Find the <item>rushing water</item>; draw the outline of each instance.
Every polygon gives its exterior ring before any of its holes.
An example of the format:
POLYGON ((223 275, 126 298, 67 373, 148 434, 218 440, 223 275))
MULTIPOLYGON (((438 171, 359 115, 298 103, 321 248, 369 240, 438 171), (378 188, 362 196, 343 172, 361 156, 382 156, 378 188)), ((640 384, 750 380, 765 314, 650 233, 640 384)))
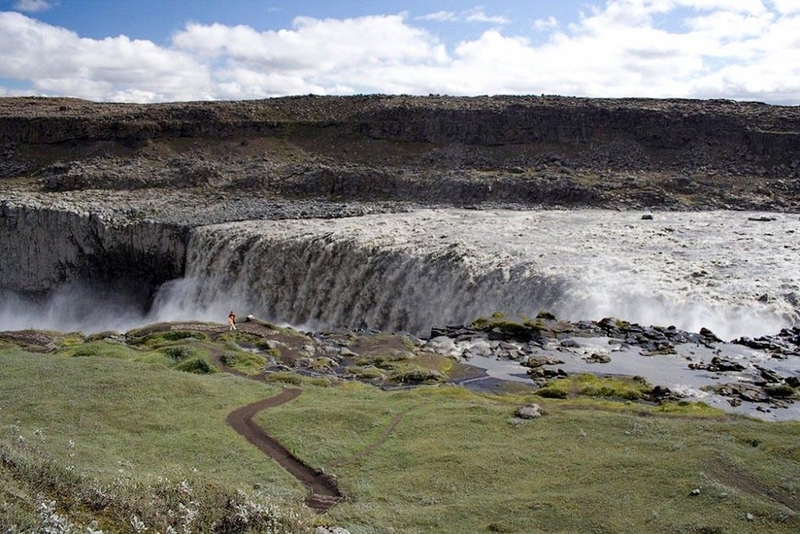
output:
POLYGON ((694 332, 705 326, 724 339, 773 333, 798 322, 800 297, 800 222, 797 215, 772 215, 773 221, 756 221, 758 214, 735 212, 657 213, 652 220, 643 220, 641 213, 602 211, 507 211, 423 210, 419 212, 328 220, 251 221, 196 228, 189 245, 187 277, 163 287, 150 318, 166 319, 199 317, 222 321, 230 310, 311 328, 330 326, 365 327, 427 334, 431 326, 468 323, 478 316, 500 311, 533 316, 544 309, 568 320, 596 319, 611 316, 643 324, 673 325, 694 332))

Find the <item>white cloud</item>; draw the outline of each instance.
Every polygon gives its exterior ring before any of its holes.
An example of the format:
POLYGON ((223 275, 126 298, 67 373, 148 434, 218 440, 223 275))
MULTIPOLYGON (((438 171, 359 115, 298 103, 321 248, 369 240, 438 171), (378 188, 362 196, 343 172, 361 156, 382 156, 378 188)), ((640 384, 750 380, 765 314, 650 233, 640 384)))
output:
POLYGON ((800 13, 800 0, 770 0, 770 2, 779 13, 783 14, 787 14, 800 13))
POLYGON ((267 69, 311 76, 316 76, 344 69, 356 69, 371 66, 390 68, 397 65, 436 62, 444 59, 442 45, 429 33, 406 24, 403 15, 365 17, 354 19, 328 19, 322 20, 305 17, 295 18, 292 30, 258 32, 249 27, 191 24, 173 37, 173 44, 176 49, 206 57, 223 58, 228 65, 244 68, 267 69))
POLYGON ((15 10, 33 13, 45 11, 51 9, 57 5, 57 2, 45 0, 19 0, 13 5, 15 10))
POLYGON ((455 12, 449 11, 437 11, 439 12, 431 13, 418 18, 422 20, 443 21, 454 21, 459 20, 458 16, 455 12))
POLYGON ((487 23, 497 25, 502 25, 509 24, 511 21, 506 17, 498 15, 488 15, 482 5, 477 7, 457 13, 452 11, 440 11, 424 15, 425 16, 417 17, 421 20, 426 20, 442 22, 459 22, 482 23, 487 23))
POLYGON ((496 24, 504 25, 510 23, 509 19, 503 16, 492 15, 487 15, 483 7, 480 6, 464 12, 464 17, 467 22, 476 22, 496 24))
MULTIPOLYGON (((345 94, 360 93, 455 94, 543 93, 599 97, 637 96, 752 99, 778 103, 800 104, 800 0, 611 0, 592 5, 571 25, 550 17, 529 23, 530 35, 514 35, 500 19, 493 19, 493 29, 447 47, 438 36, 410 21, 405 13, 342 19, 295 18, 291 27, 276 31, 260 31, 252 27, 189 23, 165 46, 121 36, 99 40, 83 38, 70 31, 39 22, 18 13, 0 12, 0 78, 26 81, 37 94, 61 94, 99 100, 166 101, 173 100, 258 98, 290 94, 345 94)), ((427 14, 426 20, 466 22, 469 17, 489 23, 481 7, 469 12, 427 14)), ((0 89, 0 94, 17 94, 18 89, 0 89)))
POLYGON ((204 94, 211 94, 209 85, 210 79, 206 66, 183 52, 161 48, 149 41, 131 40, 124 36, 99 40, 82 38, 73 32, 46 24, 14 12, 0 12, 0 77, 30 81, 37 94, 75 96, 97 100, 118 100, 132 94, 146 101, 197 98, 204 94))

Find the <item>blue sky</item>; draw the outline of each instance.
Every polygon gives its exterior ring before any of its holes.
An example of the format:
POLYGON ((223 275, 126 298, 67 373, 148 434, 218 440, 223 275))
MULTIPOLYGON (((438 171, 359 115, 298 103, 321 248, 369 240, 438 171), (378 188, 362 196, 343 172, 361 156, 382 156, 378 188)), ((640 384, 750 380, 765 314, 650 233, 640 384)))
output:
POLYGON ((0 0, 0 96, 27 95, 70 96, 99 101, 154 102, 217 99, 234 100, 298 94, 354 94, 358 93, 478 95, 483 94, 554 94, 591 97, 722 98, 800 105, 800 0, 496 0, 482 3, 457 0, 372 1, 250 0, 0 0))

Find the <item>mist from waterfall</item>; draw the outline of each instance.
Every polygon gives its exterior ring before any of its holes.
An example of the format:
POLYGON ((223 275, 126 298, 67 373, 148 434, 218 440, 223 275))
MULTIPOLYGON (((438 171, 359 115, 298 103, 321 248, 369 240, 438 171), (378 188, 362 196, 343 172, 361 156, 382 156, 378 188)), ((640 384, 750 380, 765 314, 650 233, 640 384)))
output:
POLYGON ((66 332, 79 331, 90 333, 109 331, 123 332, 142 325, 147 317, 146 300, 128 285, 94 285, 78 282, 63 285, 47 295, 34 297, 7 290, 0 289, 0 330, 21 330, 30 329, 66 332))
POLYGON ((219 317, 223 310, 229 309, 309 329, 322 329, 334 326, 394 331, 403 330, 427 335, 432 325, 466 323, 499 309, 529 310, 531 301, 549 306, 566 291, 562 280, 531 272, 527 264, 478 263, 471 257, 467 248, 451 244, 431 250, 400 250, 375 244, 365 246, 343 234, 305 235, 287 239, 262 230, 261 223, 240 223, 229 232, 216 227, 200 229, 191 239, 187 278, 164 286, 154 302, 154 317, 165 319, 190 309, 201 317, 219 317), (514 280, 526 279, 526 287, 509 292, 514 280))

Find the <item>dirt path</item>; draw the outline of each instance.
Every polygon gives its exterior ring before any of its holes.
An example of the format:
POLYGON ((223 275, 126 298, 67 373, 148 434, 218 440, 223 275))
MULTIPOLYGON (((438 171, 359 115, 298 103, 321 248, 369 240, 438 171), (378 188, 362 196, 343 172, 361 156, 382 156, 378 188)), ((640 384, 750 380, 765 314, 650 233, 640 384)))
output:
MULTIPOLYGON (((306 501, 307 506, 322 514, 345 498, 333 478, 310 466, 293 455, 278 441, 261 428, 253 419, 260 411, 291 401, 300 395, 303 390, 285 387, 279 395, 260 400, 232 411, 225 421, 249 442, 276 461, 310 490, 310 494, 306 501)), ((222 359, 222 351, 211 345, 204 344, 215 364, 223 371, 240 377, 262 381, 264 377, 248 375, 226 365, 222 359)), ((250 333, 258 333, 259 328, 249 328, 250 333)))
POLYGON ((280 394, 239 408, 230 413, 227 418, 227 423, 248 441, 260 450, 274 459, 291 474, 299 480, 312 492, 305 502, 309 507, 321 513, 343 500, 344 496, 340 491, 334 479, 309 466, 294 456, 282 445, 262 429, 253 419, 256 414, 265 409, 279 405, 294 399, 301 394, 301 389, 285 388, 280 394))
MULTIPOLYGON (((302 391, 295 388, 284 388, 280 394, 255 402, 232 411, 225 420, 238 433, 264 453, 276 460, 279 464, 308 488, 310 493, 305 503, 313 510, 323 513, 346 498, 339 488, 334 477, 325 474, 319 469, 313 468, 296 457, 279 442, 258 425, 253 419, 261 411, 290 401, 298 397, 302 391)), ((331 467, 337 466, 352 462, 367 455, 383 443, 407 412, 395 416, 376 441, 347 458, 332 463, 331 467)), ((197 343, 208 351, 215 365, 224 372, 248 379, 263 381, 264 377, 245 374, 226 365, 222 359, 223 351, 211 344, 197 343)), ((239 330, 263 337, 271 331, 270 325, 256 322, 248 322, 237 326, 239 330)), ((211 327, 195 328, 190 324, 182 324, 179 328, 187 330, 201 330, 212 335, 214 339, 220 334, 227 332, 226 327, 211 327)), ((172 325, 165 324, 153 326, 152 331, 168 330, 172 325)))

